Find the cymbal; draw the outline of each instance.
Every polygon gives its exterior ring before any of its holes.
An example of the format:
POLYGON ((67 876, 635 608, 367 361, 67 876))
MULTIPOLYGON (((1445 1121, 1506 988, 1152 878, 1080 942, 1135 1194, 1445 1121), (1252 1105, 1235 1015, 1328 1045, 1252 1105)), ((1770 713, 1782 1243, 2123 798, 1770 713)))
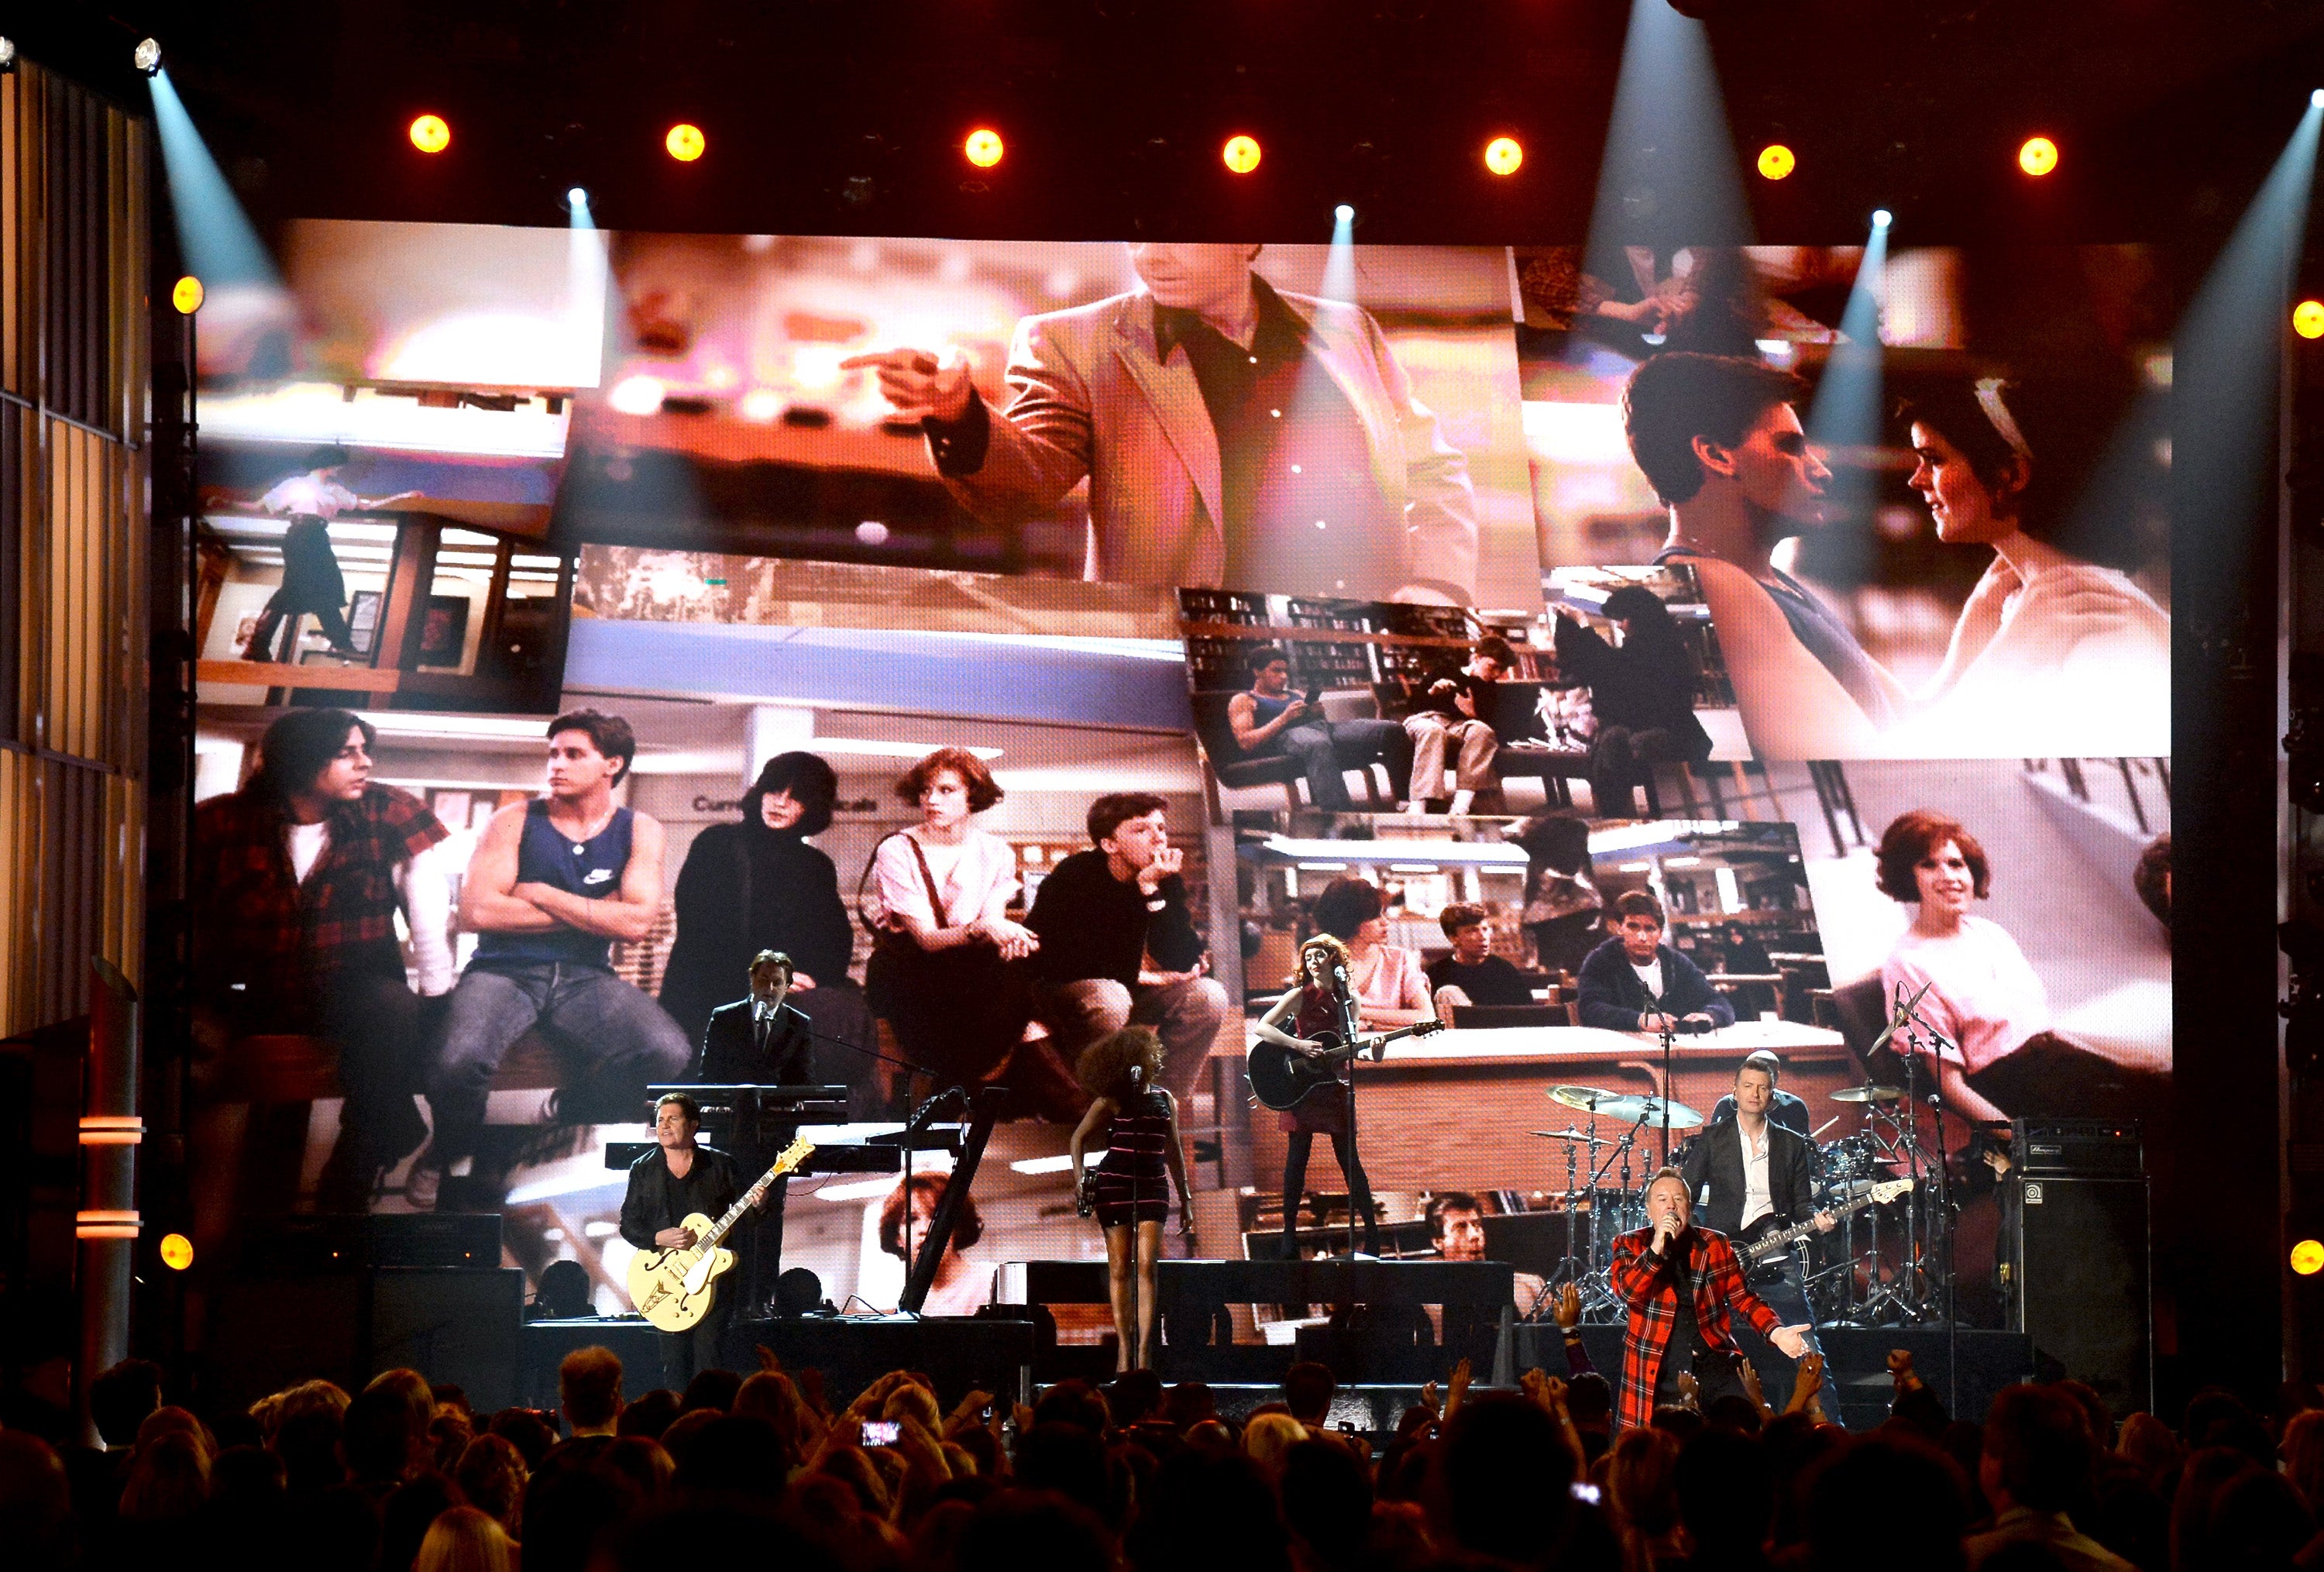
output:
POLYGON ((1648 1129, 1660 1128, 1664 1122, 1664 1112, 1667 1106, 1669 1126, 1674 1129, 1700 1127, 1704 1122, 1702 1115, 1683 1104, 1639 1095, 1608 1096, 1591 1111, 1601 1117, 1643 1124, 1648 1129))
POLYGON ((1530 1133, 1536 1136, 1579 1142, 1601 1142, 1605 1139, 1591 1133, 1568 1130, 1536 1130, 1530 1133))
POLYGON ((1899 1100, 1904 1095, 1899 1089, 1870 1084, 1844 1087, 1828 1094, 1831 1100, 1849 1103, 1890 1102, 1899 1100))
POLYGON ((1600 1104, 1618 1096, 1615 1093, 1598 1087, 1575 1085, 1560 1085, 1552 1087, 1547 1094, 1554 1099, 1568 1106, 1585 1111, 1594 1111, 1600 1104))

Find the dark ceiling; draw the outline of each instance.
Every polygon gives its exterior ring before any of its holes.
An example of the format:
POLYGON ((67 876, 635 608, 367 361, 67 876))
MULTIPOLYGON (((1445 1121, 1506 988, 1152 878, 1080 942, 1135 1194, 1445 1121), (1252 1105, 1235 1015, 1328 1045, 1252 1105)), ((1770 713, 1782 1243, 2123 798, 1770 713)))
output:
MULTIPOLYGON (((261 225, 308 215, 556 224, 567 185, 586 185, 607 227, 767 232, 1321 239, 1333 202, 1354 201, 1366 241, 1563 241, 1586 228, 1628 12, 1624 0, 960 0, 943 5, 827 0, 711 5, 700 0, 373 0, 356 6, 289 0, 113 5, 0 0, 0 26, 27 51, 134 103, 144 97, 126 57, 149 31, 220 162, 261 225), (1010 155, 991 175, 967 167, 958 142, 978 122, 1002 129, 1010 155), (1259 173, 1238 181, 1219 166, 1221 140, 1250 130, 1268 150, 1259 173), (1524 139, 1526 167, 1508 181, 1484 173, 1478 150, 1501 130, 1524 139), (709 155, 680 167, 660 153, 662 129, 681 117, 706 128, 709 155), (431 160, 409 147, 403 127, 423 109, 451 121, 453 148, 431 160)), ((1800 171, 1782 185, 1748 181, 1763 240, 1853 240, 1875 205, 1897 210, 1899 240, 2202 238, 2233 219, 2324 77, 2324 0, 1686 0, 1708 16, 1737 145, 1780 138, 1799 150, 1800 171), (2013 149, 2036 129, 2062 144, 2060 172, 2036 184, 2015 171, 2013 149)))

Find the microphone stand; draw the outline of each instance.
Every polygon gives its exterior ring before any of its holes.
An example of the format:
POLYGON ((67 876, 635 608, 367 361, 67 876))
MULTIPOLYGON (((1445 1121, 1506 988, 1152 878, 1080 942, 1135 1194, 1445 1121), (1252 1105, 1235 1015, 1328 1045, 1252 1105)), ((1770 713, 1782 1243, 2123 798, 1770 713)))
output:
POLYGON ((1344 1096, 1347 1143, 1342 1178, 1349 1194, 1348 1258, 1352 1263, 1358 1253, 1357 1187, 1352 1170, 1359 1163, 1355 1073, 1356 1046, 1360 1034, 1360 1017, 1351 981, 1343 966, 1333 965, 1336 1001, 1340 1012, 1342 1040, 1347 1052, 1347 1071, 1344 1096))
POLYGON ((1660 1097, 1660 1161, 1663 1166, 1669 1166, 1671 1138, 1670 1111, 1674 1078, 1674 1038, 1676 1022, 1661 999, 1642 982, 1641 988, 1656 1017, 1662 1023, 1660 1030, 1662 1055, 1662 1094, 1660 1097))
MULTIPOLYGON (((1932 1115, 1938 1186, 1937 1214, 1943 1230, 1943 1277, 1948 1360, 1948 1412, 1957 1417, 1959 1410, 1959 1384, 1956 1239, 1956 1218, 1950 1182, 1950 1159, 1945 1142, 1941 1076, 1935 1077, 1939 1088, 1925 1099, 1932 1115)), ((1899 1011, 1911 1052, 1906 1058, 1908 1077, 1917 1081, 1922 1057, 1936 1059, 1944 1047, 1951 1046, 1947 1039, 1926 1023, 1913 1006, 1919 1001, 1903 1002, 1901 983, 1898 988, 1899 1011), (1925 1030, 1935 1046, 1923 1042, 1921 1034, 1925 1030)), ((1914 1087, 1907 1095, 1919 1096, 1914 1087)))

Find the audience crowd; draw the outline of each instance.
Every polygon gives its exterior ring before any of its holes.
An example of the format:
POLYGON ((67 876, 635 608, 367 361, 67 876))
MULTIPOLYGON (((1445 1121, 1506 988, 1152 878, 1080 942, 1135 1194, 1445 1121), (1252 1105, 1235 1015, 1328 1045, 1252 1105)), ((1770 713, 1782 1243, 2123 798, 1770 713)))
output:
POLYGON ((1237 1420, 1219 1413, 1211 1389, 1132 1372, 1101 1388, 1065 1381, 1023 1407, 973 1392, 946 1412, 926 1377, 899 1370, 838 1407, 815 1371, 703 1372, 686 1390, 625 1397, 620 1359, 591 1347, 563 1362, 558 1410, 475 1413, 461 1391, 396 1369, 354 1395, 318 1380, 208 1418, 173 1403, 161 1367, 131 1360, 97 1378, 91 1406, 102 1448, 72 1447, 27 1429, 0 1429, 0 1516, 7 1565, 25 1571, 206 1567, 357 1572, 1392 1572, 1522 1566, 1613 1572, 1764 1567, 1997 1572, 2122 1567, 2183 1572, 2323 1565, 2324 1402, 2311 1385, 2288 1385, 2273 1420, 2218 1389, 2195 1395, 2176 1429, 2144 1412, 2117 1426, 2098 1394, 2073 1382, 2007 1388, 1980 1427, 1952 1419, 1900 1355, 1886 1421, 1856 1436, 1821 1421, 1812 1401, 1776 1414, 1752 1394, 1658 1411, 1652 1425, 1611 1437, 1604 1378, 1528 1373, 1517 1392, 1471 1391, 1466 1365, 1377 1437, 1334 1421, 1335 1380, 1324 1365, 1295 1365, 1276 1400, 1237 1420))

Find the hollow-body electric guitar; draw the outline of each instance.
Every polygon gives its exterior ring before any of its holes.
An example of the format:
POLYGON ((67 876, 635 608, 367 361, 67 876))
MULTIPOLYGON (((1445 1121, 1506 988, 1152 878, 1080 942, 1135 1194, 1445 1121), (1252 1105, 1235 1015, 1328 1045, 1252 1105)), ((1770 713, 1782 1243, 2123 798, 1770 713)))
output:
POLYGON ((732 1268, 737 1257, 721 1244, 747 1210, 758 1204, 775 1179, 793 1171, 815 1149, 814 1143, 801 1137, 791 1142, 770 1169, 715 1223, 701 1214, 688 1215, 680 1225, 696 1234, 692 1247, 642 1251, 633 1257, 627 1272, 627 1287, 635 1309, 664 1332, 686 1332, 701 1321, 715 1301, 716 1279, 732 1268))

